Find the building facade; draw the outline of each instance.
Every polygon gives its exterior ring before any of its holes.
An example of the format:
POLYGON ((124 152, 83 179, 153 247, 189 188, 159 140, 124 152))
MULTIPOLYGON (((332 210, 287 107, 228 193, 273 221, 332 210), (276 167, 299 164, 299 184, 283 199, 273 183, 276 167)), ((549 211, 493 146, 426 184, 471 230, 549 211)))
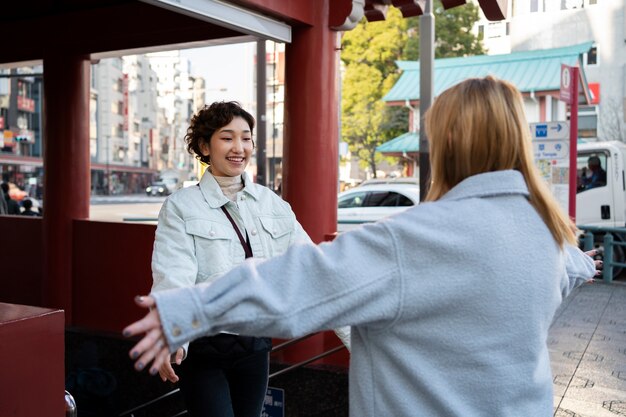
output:
MULTIPOLYGON (((603 140, 617 140, 626 141, 626 18, 626 1, 620 0, 509 0, 508 15, 506 20, 498 22, 489 22, 484 17, 475 25, 475 30, 484 37, 484 45, 490 54, 502 54, 532 50, 558 48, 592 41, 593 45, 583 56, 584 71, 594 96, 590 105, 579 107, 579 132, 581 137, 603 140)), ((551 102, 548 106, 554 110, 548 113, 547 121, 562 120, 566 116, 563 103, 555 103, 551 102)), ((538 121, 538 114, 530 101, 527 106, 530 121, 538 121)))

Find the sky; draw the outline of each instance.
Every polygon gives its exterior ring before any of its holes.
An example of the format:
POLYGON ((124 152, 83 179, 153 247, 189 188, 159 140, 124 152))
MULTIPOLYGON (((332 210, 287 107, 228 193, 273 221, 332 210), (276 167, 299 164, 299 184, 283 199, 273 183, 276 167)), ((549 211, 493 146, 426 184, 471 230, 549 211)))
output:
POLYGON ((205 79, 207 104, 219 100, 233 100, 238 101, 246 108, 250 108, 255 94, 253 85, 254 57, 256 50, 256 43, 243 43, 182 50, 181 56, 190 59, 190 75, 200 76, 205 79))

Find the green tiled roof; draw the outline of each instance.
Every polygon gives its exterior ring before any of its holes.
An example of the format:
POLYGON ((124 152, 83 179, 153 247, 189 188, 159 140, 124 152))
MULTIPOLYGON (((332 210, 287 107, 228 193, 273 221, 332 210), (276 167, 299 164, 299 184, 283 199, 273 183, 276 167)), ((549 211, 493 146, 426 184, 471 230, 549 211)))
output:
POLYGON ((378 146, 375 150, 382 153, 407 152, 419 152, 419 134, 415 132, 408 132, 401 135, 378 146))
MULTIPOLYGON (((489 55, 436 59, 434 67, 434 94, 437 95, 441 92, 465 79, 490 75, 512 82, 522 92, 558 91, 560 87, 560 78, 561 64, 581 67, 580 56, 591 48, 593 41, 567 47, 545 50, 525 51, 499 55, 489 55)), ((397 61, 396 63, 403 72, 400 78, 382 100, 389 102, 394 101, 419 100, 420 92, 420 69, 419 61, 397 61)))

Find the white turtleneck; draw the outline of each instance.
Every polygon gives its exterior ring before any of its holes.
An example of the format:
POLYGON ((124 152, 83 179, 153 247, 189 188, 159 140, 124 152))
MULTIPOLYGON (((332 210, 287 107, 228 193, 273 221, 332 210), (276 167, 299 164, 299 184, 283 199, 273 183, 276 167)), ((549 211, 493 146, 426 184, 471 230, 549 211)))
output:
POLYGON ((234 203, 234 206, 228 207, 228 204, 225 206, 233 218, 243 236, 246 236, 246 229, 242 218, 238 210, 237 197, 237 193, 244 188, 244 183, 241 175, 233 177, 216 176, 212 174, 223 193, 228 199, 234 203))
POLYGON ((236 203, 236 194, 244 188, 244 184, 240 175, 233 177, 229 177, 217 176, 213 175, 221 189, 224 195, 230 200, 236 203))

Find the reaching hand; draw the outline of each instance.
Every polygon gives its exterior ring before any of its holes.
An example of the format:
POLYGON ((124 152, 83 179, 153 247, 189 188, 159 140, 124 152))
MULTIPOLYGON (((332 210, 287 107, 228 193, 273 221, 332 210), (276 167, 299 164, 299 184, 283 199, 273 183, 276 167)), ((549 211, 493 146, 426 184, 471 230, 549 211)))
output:
MULTIPOLYGON (((595 276, 593 277, 598 277, 602 275, 603 260, 597 260, 593 257, 598 256, 599 252, 597 249, 594 249, 586 252, 584 253, 589 256, 593 259, 594 259, 594 263, 596 270, 595 276)), ((591 279, 586 282, 593 282, 595 278, 591 278, 591 279)))
POLYGON ((169 362, 169 349, 163 333, 161 323, 155 301, 151 296, 139 296, 135 298, 135 302, 141 307, 152 309, 144 318, 126 327, 123 332, 124 336, 128 337, 144 333, 145 335, 131 350, 129 354, 132 360, 136 359, 135 366, 136 370, 141 371, 152 362, 149 373, 155 376, 164 362, 169 362))
POLYGON ((179 348, 176 352, 174 357, 168 361, 164 362, 159 369, 159 374, 161 378, 164 382, 168 380, 173 383, 178 382, 179 378, 175 372, 172 366, 171 361, 173 359, 177 365, 181 364, 184 354, 183 348, 179 348))

